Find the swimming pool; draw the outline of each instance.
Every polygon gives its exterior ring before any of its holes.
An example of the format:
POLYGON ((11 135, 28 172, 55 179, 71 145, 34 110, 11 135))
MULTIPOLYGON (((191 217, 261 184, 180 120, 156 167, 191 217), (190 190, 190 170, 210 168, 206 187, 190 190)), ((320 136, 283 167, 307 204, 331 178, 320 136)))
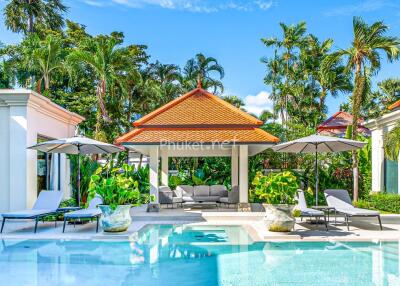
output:
POLYGON ((142 286, 155 285, 314 285, 400 285, 399 270, 399 254, 400 246, 398 242, 381 242, 377 243, 355 242, 343 243, 307 242, 254 242, 244 229, 235 226, 221 227, 156 225, 146 227, 140 231, 134 241, 109 241, 11 240, 3 240, 0 244, 0 285, 35 285, 39 286, 56 285, 138 285, 142 286))

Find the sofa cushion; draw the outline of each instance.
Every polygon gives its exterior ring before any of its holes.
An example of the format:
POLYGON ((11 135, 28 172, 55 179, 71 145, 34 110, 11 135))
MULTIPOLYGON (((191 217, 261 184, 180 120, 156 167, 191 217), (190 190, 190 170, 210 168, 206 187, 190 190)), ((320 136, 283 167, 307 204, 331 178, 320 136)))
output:
POLYGON ((194 196, 208 196, 210 195, 209 186, 205 185, 200 185, 198 186, 194 186, 194 196))
POLYGON ((220 197, 218 196, 194 196, 193 198, 195 202, 218 202, 220 197))
POLYGON ((210 195, 213 196, 226 197, 228 196, 228 192, 225 186, 223 185, 211 185, 210 188, 210 195))
POLYGON ((193 186, 187 185, 180 185, 176 187, 177 194, 182 194, 182 197, 189 197, 193 196, 193 186))
POLYGON ((224 203, 229 203, 229 198, 227 197, 220 197, 219 200, 219 202, 224 203))
POLYGON ((182 203, 183 201, 183 199, 182 198, 174 197, 172 199, 173 203, 182 203))
POLYGON ((183 202, 193 202, 194 200, 192 196, 183 196, 182 199, 183 202))

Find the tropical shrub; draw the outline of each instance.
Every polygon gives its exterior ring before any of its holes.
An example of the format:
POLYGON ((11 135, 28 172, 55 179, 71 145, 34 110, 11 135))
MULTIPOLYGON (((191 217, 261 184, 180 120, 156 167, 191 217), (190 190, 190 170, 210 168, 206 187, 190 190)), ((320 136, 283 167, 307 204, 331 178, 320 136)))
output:
POLYGON ((81 175, 80 186, 80 194, 81 202, 86 203, 88 194, 88 190, 90 182, 91 177, 96 171, 100 165, 97 161, 88 156, 68 155, 71 163, 71 183, 73 195, 75 199, 77 196, 77 189, 78 167, 78 158, 80 161, 80 171, 81 175))
POLYGON ((400 214, 400 195, 396 194, 387 193, 381 192, 383 193, 373 193, 359 200, 356 204, 357 207, 370 209, 400 214))
POLYGON ((297 189, 299 188, 298 180, 296 176, 292 173, 288 171, 278 173, 271 173, 265 176, 260 172, 257 173, 252 183, 251 196, 257 202, 262 202, 270 204, 295 204, 296 202, 295 198, 297 189))
POLYGON ((138 186, 138 182, 132 178, 131 174, 133 167, 127 164, 123 164, 121 169, 119 168, 114 168, 107 177, 102 176, 103 168, 98 168, 94 175, 91 176, 91 180, 89 186, 89 191, 88 202, 97 195, 101 197, 105 205, 109 205, 111 209, 115 209, 119 205, 131 204, 132 205, 139 205, 141 202, 141 195, 138 186))

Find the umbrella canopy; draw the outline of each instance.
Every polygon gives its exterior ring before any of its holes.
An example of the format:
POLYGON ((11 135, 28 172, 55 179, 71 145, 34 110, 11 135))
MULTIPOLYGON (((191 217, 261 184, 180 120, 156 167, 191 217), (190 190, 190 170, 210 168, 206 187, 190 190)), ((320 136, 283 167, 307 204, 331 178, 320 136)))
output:
POLYGON ((102 154, 115 153, 123 151, 124 149, 120 147, 107 143, 102 142, 88 138, 79 136, 74 137, 52 140, 40 143, 30 147, 27 149, 33 149, 48 153, 53 153, 76 154, 102 154))
POLYGON ((315 153, 336 152, 349 151, 359 149, 363 147, 367 143, 358 141, 334 137, 317 135, 313 135, 301 138, 291 141, 276 145, 272 149, 276 152, 299 153, 315 153))
MULTIPOLYGON (((80 136, 75 137, 52 140, 40 143, 27 148, 32 149, 48 153, 59 153, 80 155, 83 154, 104 154, 115 153, 123 151, 124 149, 120 147, 107 143, 102 142, 88 138, 80 136)), ((78 204, 80 207, 80 183, 81 179, 80 170, 80 160, 78 157, 78 163, 77 194, 77 198, 78 204)))
POLYGON ((301 138, 291 141, 276 145, 272 148, 275 152, 298 153, 315 153, 315 174, 316 180, 315 185, 316 201, 316 205, 318 205, 318 189, 319 183, 318 166, 318 153, 338 152, 356 150, 362 148, 367 144, 364 142, 357 141, 335 137, 326 136, 318 135, 311 135, 306 137, 301 138))

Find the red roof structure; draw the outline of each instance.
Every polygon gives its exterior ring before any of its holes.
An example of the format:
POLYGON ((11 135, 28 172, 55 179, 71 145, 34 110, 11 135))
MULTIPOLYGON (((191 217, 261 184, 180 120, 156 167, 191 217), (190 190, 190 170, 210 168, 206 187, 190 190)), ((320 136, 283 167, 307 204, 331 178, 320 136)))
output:
MULTIPOLYGON (((346 112, 342 111, 338 111, 320 125, 318 126, 317 131, 319 135, 334 136, 343 137, 345 136, 347 127, 352 125, 352 121, 353 119, 352 115, 346 112)), ((364 120, 360 118, 358 124, 358 131, 366 136, 370 136, 370 130, 363 126, 364 120)))

